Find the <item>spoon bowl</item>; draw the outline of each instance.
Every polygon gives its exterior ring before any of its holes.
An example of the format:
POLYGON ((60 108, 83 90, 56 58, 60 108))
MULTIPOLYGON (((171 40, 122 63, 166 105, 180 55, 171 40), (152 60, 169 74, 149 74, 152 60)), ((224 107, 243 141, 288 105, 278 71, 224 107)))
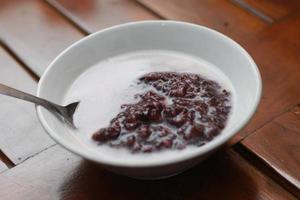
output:
POLYGON ((60 119, 61 119, 72 127, 76 128, 73 121, 73 116, 79 104, 79 102, 77 102, 71 103, 65 106, 62 106, 55 103, 49 101, 43 98, 38 97, 21 91, 10 87, 3 84, 0 84, 0 94, 6 95, 26 101, 34 103, 37 105, 42 106, 55 115, 60 119))

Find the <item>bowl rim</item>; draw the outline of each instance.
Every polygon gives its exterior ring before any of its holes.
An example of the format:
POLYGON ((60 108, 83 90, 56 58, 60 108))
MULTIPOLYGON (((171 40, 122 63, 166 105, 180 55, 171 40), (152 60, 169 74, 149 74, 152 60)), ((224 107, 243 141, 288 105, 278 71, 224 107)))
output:
POLYGON ((166 159, 157 161, 153 160, 150 163, 143 159, 143 162, 129 162, 125 159, 120 159, 110 160, 104 159, 94 154, 90 154, 86 151, 82 151, 79 149, 61 139, 49 125, 46 120, 42 110, 40 106, 36 106, 36 110, 38 118, 48 135, 59 144, 68 150, 82 157, 95 162, 105 165, 119 167, 156 167, 181 162, 195 158, 210 152, 222 145, 239 132, 247 123, 251 119, 258 107, 261 98, 262 88, 262 82, 260 73, 257 66, 252 58, 244 48, 236 42, 227 36, 217 31, 204 26, 186 22, 169 20, 146 20, 142 21, 132 22, 117 25, 100 30, 85 37, 77 41, 68 47, 57 56, 48 66, 38 82, 37 92, 37 96, 40 97, 43 89, 43 85, 47 83, 47 75, 51 70, 57 61, 63 57, 66 52, 84 42, 102 33, 117 30, 126 27, 144 25, 178 25, 185 26, 188 28, 195 28, 202 29, 228 42, 241 53, 243 54, 250 64, 250 66, 254 72, 257 83, 257 89, 252 110, 249 112, 248 116, 221 139, 214 139, 203 146, 196 151, 192 151, 186 154, 170 159, 166 159))

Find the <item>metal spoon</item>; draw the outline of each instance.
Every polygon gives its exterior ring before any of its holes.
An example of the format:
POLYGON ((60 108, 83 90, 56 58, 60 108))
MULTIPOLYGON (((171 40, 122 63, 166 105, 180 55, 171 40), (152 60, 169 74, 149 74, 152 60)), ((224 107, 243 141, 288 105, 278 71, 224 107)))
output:
POLYGON ((80 102, 76 102, 63 106, 59 105, 46 100, 21 91, 15 89, 2 84, 0 84, 0 94, 6 95, 34 103, 37 105, 43 106, 45 108, 57 116, 60 116, 66 122, 70 125, 75 128, 75 126, 73 122, 73 115, 79 103, 80 102))

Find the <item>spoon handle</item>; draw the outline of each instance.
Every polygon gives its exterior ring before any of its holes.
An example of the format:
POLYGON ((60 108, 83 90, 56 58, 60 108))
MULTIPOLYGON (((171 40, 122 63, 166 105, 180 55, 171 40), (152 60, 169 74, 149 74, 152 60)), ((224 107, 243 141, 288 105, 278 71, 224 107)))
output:
POLYGON ((5 85, 0 83, 0 94, 1 94, 13 97, 27 101, 40 105, 51 111, 59 112, 57 110, 57 106, 60 106, 41 98, 37 97, 28 93, 23 92, 5 85))

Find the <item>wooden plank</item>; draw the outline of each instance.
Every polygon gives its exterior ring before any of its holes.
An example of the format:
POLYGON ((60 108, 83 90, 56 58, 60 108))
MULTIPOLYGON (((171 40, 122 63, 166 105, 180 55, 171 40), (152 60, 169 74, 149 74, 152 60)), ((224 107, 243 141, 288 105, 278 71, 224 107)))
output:
POLYGON ((244 45, 245 38, 251 37, 262 30, 267 26, 267 23, 237 6, 226 0, 212 0, 208 1, 188 0, 184 1, 178 0, 137 0, 141 3, 156 12, 160 15, 168 19, 186 21, 207 26, 214 29, 226 34, 240 42, 244 45))
MULTIPOLYGON (((14 164, 18 164, 36 153, 53 144, 54 143, 45 132, 38 121, 35 110, 34 105, 20 100, 5 96, 0 95, 0 130, 1 134, 0 141, 0 148, 3 152, 14 164)), ((27 92, 34 94, 36 89, 36 81, 11 57, 0 47, 0 82, 27 92)))
POLYGON ((280 200, 297 199, 273 181, 258 171, 245 160, 236 153, 232 151, 225 152, 217 154, 208 160, 188 171, 180 175, 169 179, 158 181, 141 181, 116 175, 100 168, 94 164, 83 160, 56 145, 12 169, 5 172, 0 175, 0 199, 4 200, 9 199, 225 199, 273 199, 280 200))
POLYGON ((103 28, 122 23, 141 20, 148 20, 159 19, 159 17, 153 13, 146 9, 136 2, 132 0, 102 0, 88 1, 83 3, 81 0, 46 0, 48 2, 76 24, 86 32, 90 33, 94 32, 103 28))
POLYGON ((293 112, 289 112, 277 118, 273 121, 257 131, 242 141, 243 145, 257 156, 271 168, 275 171, 282 177, 288 181, 295 187, 299 198, 300 198, 300 115, 293 112))
POLYGON ((80 39, 83 35, 76 29, 56 11, 43 1, 33 0, 20 1, 16 0, 12 0, 8 1, 4 0, 0 0, 0 6, 1 10, 0 15, 0 37, 6 45, 10 47, 36 74, 41 75, 49 63, 64 49, 76 40, 80 39))
POLYGON ((299 11, 300 3, 298 0, 288 0, 290 1, 282 0, 271 0, 273 1, 267 0, 230 0, 232 1, 239 4, 245 4, 252 8, 257 10, 272 18, 275 22, 276 21, 286 16, 295 12, 299 11))
POLYGON ((277 116, 294 107, 298 103, 300 102, 300 92, 299 88, 300 72, 299 64, 300 60, 299 54, 300 46, 299 36, 300 34, 300 15, 298 14, 275 24, 259 34, 253 41, 248 43, 247 48, 250 52, 259 66, 263 81, 263 91, 262 100, 258 110, 255 116, 248 125, 242 132, 243 136, 247 135, 263 125, 277 116))

